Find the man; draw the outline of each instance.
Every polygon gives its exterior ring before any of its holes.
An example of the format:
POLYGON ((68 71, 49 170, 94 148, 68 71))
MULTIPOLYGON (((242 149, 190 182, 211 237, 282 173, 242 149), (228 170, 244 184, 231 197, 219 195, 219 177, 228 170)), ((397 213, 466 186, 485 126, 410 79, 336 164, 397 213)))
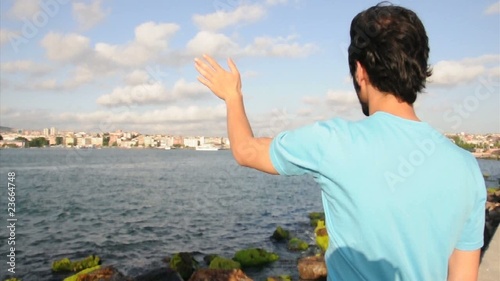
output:
POLYGON ((226 71, 210 56, 205 55, 203 60, 195 58, 195 66, 201 75, 198 79, 226 103, 228 132, 234 157, 239 164, 272 174, 291 175, 312 173, 321 187, 330 245, 325 255, 329 280, 477 280, 480 250, 483 244, 485 189, 484 181, 476 161, 469 153, 459 148, 417 117, 413 107, 417 94, 424 89, 426 80, 431 73, 427 64, 429 51, 427 36, 423 25, 414 12, 398 6, 380 4, 358 14, 351 22, 349 54, 349 65, 355 89, 364 114, 370 117, 360 121, 352 122, 336 118, 291 131, 281 133, 273 139, 254 137, 244 109, 240 75, 233 61, 228 59, 230 71, 226 71))

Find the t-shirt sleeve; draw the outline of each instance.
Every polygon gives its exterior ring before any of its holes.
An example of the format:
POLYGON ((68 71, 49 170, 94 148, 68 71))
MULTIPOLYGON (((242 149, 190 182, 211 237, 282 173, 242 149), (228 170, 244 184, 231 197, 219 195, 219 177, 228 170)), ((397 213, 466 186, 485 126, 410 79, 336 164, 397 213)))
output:
POLYGON ((484 243, 483 239, 483 235, 485 222, 485 212, 486 194, 486 190, 484 180, 478 166, 475 170, 476 195, 474 204, 473 209, 469 218, 466 223, 464 230, 463 230, 459 241, 456 247, 457 249, 465 251, 469 251, 476 250, 482 247, 484 243))
POLYGON ((318 173, 323 153, 322 152, 324 147, 327 143, 330 135, 330 130, 326 124, 318 122, 312 125, 300 128, 295 130, 282 132, 273 139, 270 148, 270 154, 273 165, 277 172, 282 175, 299 175, 309 173, 318 173))

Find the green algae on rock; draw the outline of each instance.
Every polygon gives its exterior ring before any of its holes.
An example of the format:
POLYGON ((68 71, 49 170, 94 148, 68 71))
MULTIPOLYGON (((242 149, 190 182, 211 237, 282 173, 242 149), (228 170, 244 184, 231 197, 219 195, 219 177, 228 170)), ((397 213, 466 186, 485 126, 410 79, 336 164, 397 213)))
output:
POLYGON ((325 224, 325 222, 321 220, 319 220, 317 225, 315 229, 316 239, 316 243, 321 249, 324 253, 327 250, 328 246, 328 239, 329 241, 328 235, 325 224))
POLYGON ((100 264, 100 259, 99 257, 95 255, 91 255, 86 258, 85 259, 73 262, 68 258, 64 258, 60 260, 57 260, 52 263, 52 271, 57 272, 61 272, 70 271, 77 272, 86 269, 94 267, 100 264))
POLYGON ((306 242, 298 238, 297 238, 293 237, 295 238, 290 239, 288 243, 288 249, 292 251, 304 251, 308 249, 309 248, 309 244, 306 242))
POLYGON ((272 276, 267 278, 266 281, 292 281, 292 279, 290 275, 280 275, 278 276, 272 276))
POLYGON ((98 265, 96 266, 82 270, 75 274, 64 279, 63 281, 79 281, 80 279, 79 277, 83 276, 83 275, 94 271, 100 268, 100 266, 98 265))
POLYGON ((320 221, 324 221, 325 219, 325 213, 323 212, 312 212, 307 216, 309 217, 311 226, 316 227, 319 220, 320 221))
POLYGON ((280 226, 278 226, 272 235, 271 238, 277 241, 282 241, 290 239, 290 235, 289 231, 284 229, 280 226))
POLYGON ((233 260, 234 260, 240 263, 242 267, 251 267, 264 265, 275 261, 279 259, 279 257, 276 253, 268 252, 266 250, 258 248, 250 248, 242 250, 236 252, 233 260))
POLYGON ((241 268, 241 264, 239 262, 229 259, 218 256, 214 258, 213 258, 209 266, 210 269, 223 269, 227 270, 234 269, 239 269, 241 268))
POLYGON ((181 253, 176 253, 171 259, 169 264, 171 268, 178 272, 181 277, 185 280, 188 280, 195 270, 199 267, 198 263, 189 253, 185 252, 179 252, 181 253))

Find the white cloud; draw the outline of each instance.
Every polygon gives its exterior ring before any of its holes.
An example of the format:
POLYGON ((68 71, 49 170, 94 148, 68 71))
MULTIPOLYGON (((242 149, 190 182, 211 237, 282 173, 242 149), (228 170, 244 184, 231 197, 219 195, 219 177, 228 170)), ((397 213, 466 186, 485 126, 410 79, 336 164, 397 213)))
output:
POLYGON ((337 90, 329 89, 323 97, 307 96, 301 100, 306 105, 297 111, 298 115, 309 118, 308 122, 311 122, 336 116, 351 119, 358 119, 362 117, 359 102, 356 93, 352 90, 337 90))
POLYGON ((60 87, 55 79, 49 79, 35 84, 33 88, 41 90, 51 90, 49 91, 59 90, 61 89, 61 85, 60 87))
POLYGON ((237 55, 240 49, 237 43, 225 35, 220 33, 215 33, 207 31, 200 31, 189 41, 186 46, 186 50, 189 55, 198 56, 205 53, 217 57, 228 57, 237 55))
POLYGON ((50 32, 42 39, 41 44, 45 49, 48 58, 52 60, 59 61, 68 61, 77 60, 90 51, 90 39, 88 38, 74 33, 66 35, 50 32))
POLYGON ((8 12, 9 16, 16 19, 20 19, 27 18, 31 19, 36 12, 40 11, 40 1, 38 0, 14 0, 16 1, 11 1, 13 2, 13 6, 11 8, 8 12))
POLYGON ((131 86, 127 86, 120 88, 116 88, 109 94, 102 96, 97 99, 97 103, 101 105, 112 107, 113 106, 120 106, 137 104, 139 105, 161 103, 167 101, 169 98, 167 90, 162 83, 154 83, 152 84, 143 84, 131 86))
POLYGON ((316 105, 321 103, 322 101, 322 99, 318 97, 308 96, 306 96, 302 98, 302 102, 309 105, 316 105))
POLYGON ((304 44, 302 45, 294 41, 297 36, 291 35, 287 37, 259 37, 255 38, 253 43, 245 48, 244 51, 247 55, 256 56, 284 57, 305 57, 313 53, 317 49, 315 45, 311 43, 304 44))
POLYGON ((140 45, 156 49, 164 48, 168 48, 168 40, 180 29, 179 25, 172 23, 163 23, 157 24, 153 22, 146 22, 136 27, 135 32, 136 42, 140 45))
POLYGON ((172 96, 176 99, 183 99, 190 98, 192 99, 205 96, 209 96, 209 92, 208 88, 197 81, 193 82, 188 82, 183 79, 179 79, 174 85, 172 89, 172 96))
POLYGON ((334 105, 346 105, 351 106, 359 104, 359 101, 355 92, 354 91, 336 90, 329 90, 326 95, 326 102, 327 102, 334 105))
POLYGON ((192 17, 193 21, 201 30, 216 31, 224 28, 230 26, 235 25, 241 23, 250 23, 255 22, 265 16, 266 12, 264 8, 260 5, 244 5, 238 7, 234 10, 229 12, 222 11, 218 11, 214 13, 205 15, 199 15, 197 14, 192 17))
POLYGON ((56 113, 45 110, 24 110, 13 108, 1 107, 0 112, 3 124, 8 124, 12 127, 31 129, 38 129, 46 127, 50 124, 61 130, 68 130, 75 131, 83 130, 89 132, 106 132, 118 129, 129 131, 137 131, 141 133, 153 132, 164 134, 186 134, 214 136, 226 134, 225 129, 225 121, 226 112, 224 104, 212 107, 190 106, 185 107, 175 106, 169 106, 159 110, 154 110, 142 112, 133 111, 129 108, 125 108, 87 112, 68 112, 56 113), (39 117, 44 115, 44 119, 39 117))
POLYGON ((147 83, 150 79, 150 75, 146 71, 142 70, 134 70, 134 71, 128 74, 124 79, 126 84, 130 86, 133 86, 147 83))
POLYGON ((27 60, 19 60, 17 61, 5 62, 1 64, 0 68, 2 73, 9 73, 13 74, 17 73, 33 75, 41 75, 46 74, 51 71, 51 67, 33 61, 27 60))
POLYGON ((433 70, 433 75, 429 79, 430 85, 449 86, 471 82, 472 81, 485 72, 485 67, 482 65, 471 65, 458 61, 441 61, 434 65, 433 70))
POLYGON ((258 37, 249 45, 242 47, 236 42, 222 33, 216 33, 208 31, 200 31, 187 43, 186 50, 189 55, 198 56, 205 53, 217 57, 251 56, 252 57, 258 56, 263 57, 304 57, 310 55, 317 49, 315 45, 311 43, 304 44, 300 44, 294 41, 297 36, 293 35, 286 37, 258 37))
POLYGON ((76 68, 73 72, 73 77, 68 80, 64 83, 64 88, 69 89, 73 89, 90 82, 94 80, 95 76, 95 72, 87 65, 80 65, 76 67, 76 68))
POLYGON ((494 3, 487 7, 484 12, 487 15, 491 15, 500 14, 500 1, 495 3, 494 3))
POLYGON ((202 97, 205 95, 208 96, 208 89, 198 82, 188 82, 183 79, 179 79, 173 86, 171 90, 169 90, 160 82, 131 85, 116 88, 109 94, 101 96, 97 99, 97 103, 104 106, 111 107, 137 105, 149 105, 187 99, 192 99, 202 97))
POLYGON ((104 12, 101 6, 102 2, 101 0, 94 0, 92 3, 86 4, 82 2, 73 3, 73 14, 80 26, 80 29, 84 30, 88 30, 90 29, 102 21, 106 16, 106 12, 104 12))
POLYGON ((100 43, 96 44, 95 49, 100 59, 111 61, 118 64, 126 66, 140 66, 157 57, 168 49, 168 40, 179 30, 179 26, 176 24, 168 23, 158 24, 151 22, 146 22, 135 28, 135 40, 129 43, 122 45, 112 45, 105 43, 100 43))

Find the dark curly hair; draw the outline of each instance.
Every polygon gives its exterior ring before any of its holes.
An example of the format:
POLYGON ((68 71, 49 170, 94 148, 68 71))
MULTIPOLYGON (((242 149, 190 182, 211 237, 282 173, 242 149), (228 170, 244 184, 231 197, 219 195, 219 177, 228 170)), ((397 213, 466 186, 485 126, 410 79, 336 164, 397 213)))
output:
MULTIPOLYGON (((358 14, 352 21, 350 31, 351 42, 348 51, 348 57, 350 72, 354 78, 357 60, 367 71, 371 84, 380 91, 394 94, 400 100, 412 105, 415 101, 418 93, 425 88, 426 79, 433 73, 427 63, 429 54, 428 38, 423 24, 413 11, 385 2, 383 2, 358 14)), ((354 80, 355 87, 359 91, 359 85, 354 80)))

